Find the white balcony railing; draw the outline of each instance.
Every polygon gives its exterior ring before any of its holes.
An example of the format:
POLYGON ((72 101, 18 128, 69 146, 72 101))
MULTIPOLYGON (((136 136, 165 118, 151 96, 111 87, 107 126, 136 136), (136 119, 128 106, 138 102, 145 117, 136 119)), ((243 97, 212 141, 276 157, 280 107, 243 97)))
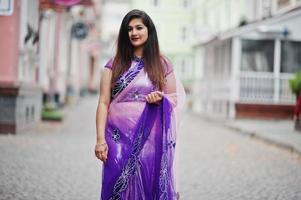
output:
POLYGON ((253 72, 243 72, 240 76, 239 100, 243 102, 258 103, 269 103, 290 104, 294 104, 295 100, 294 96, 290 90, 288 80, 293 76, 290 74, 281 74, 277 78, 273 73, 253 72))

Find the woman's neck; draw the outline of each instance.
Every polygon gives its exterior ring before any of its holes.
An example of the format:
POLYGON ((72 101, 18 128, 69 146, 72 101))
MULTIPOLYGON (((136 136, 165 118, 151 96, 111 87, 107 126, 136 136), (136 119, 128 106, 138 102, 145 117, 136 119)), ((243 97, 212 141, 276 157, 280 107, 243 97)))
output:
POLYGON ((143 49, 141 46, 140 48, 136 48, 134 51, 134 53, 135 57, 142 58, 143 54, 143 49))

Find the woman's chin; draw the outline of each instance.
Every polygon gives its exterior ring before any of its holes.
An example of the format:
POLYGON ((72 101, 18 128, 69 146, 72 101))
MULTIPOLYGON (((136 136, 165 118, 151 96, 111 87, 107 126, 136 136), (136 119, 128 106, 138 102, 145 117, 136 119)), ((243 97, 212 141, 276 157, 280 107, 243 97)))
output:
POLYGON ((143 43, 139 42, 132 42, 132 46, 135 48, 138 48, 143 46, 143 43))

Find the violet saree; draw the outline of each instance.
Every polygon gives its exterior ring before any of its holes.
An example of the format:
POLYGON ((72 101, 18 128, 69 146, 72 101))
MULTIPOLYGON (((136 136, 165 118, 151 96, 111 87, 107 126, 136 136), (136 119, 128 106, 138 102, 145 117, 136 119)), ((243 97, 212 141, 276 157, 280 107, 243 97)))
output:
MULTIPOLYGON (((176 143, 176 110, 183 101, 185 94, 181 85, 176 80, 170 64, 164 60, 164 68, 165 81, 164 96, 162 100, 159 104, 148 104, 145 99, 146 95, 153 91, 158 90, 148 78, 143 68, 144 64, 142 59, 134 59, 129 70, 120 76, 112 90, 111 101, 108 111, 106 126, 105 137, 109 148, 107 161, 104 163, 102 179, 101 200, 173 200, 177 198, 177 193, 174 174, 174 159, 176 143)), ((111 69, 111 62, 107 62, 106 68, 111 69)))

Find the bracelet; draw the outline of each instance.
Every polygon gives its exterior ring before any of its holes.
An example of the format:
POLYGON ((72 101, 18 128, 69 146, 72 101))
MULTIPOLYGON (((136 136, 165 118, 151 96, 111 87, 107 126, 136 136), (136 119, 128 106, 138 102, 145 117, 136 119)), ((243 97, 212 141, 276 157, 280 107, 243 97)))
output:
POLYGON ((96 146, 103 146, 108 144, 106 142, 101 144, 96 144, 96 146))

